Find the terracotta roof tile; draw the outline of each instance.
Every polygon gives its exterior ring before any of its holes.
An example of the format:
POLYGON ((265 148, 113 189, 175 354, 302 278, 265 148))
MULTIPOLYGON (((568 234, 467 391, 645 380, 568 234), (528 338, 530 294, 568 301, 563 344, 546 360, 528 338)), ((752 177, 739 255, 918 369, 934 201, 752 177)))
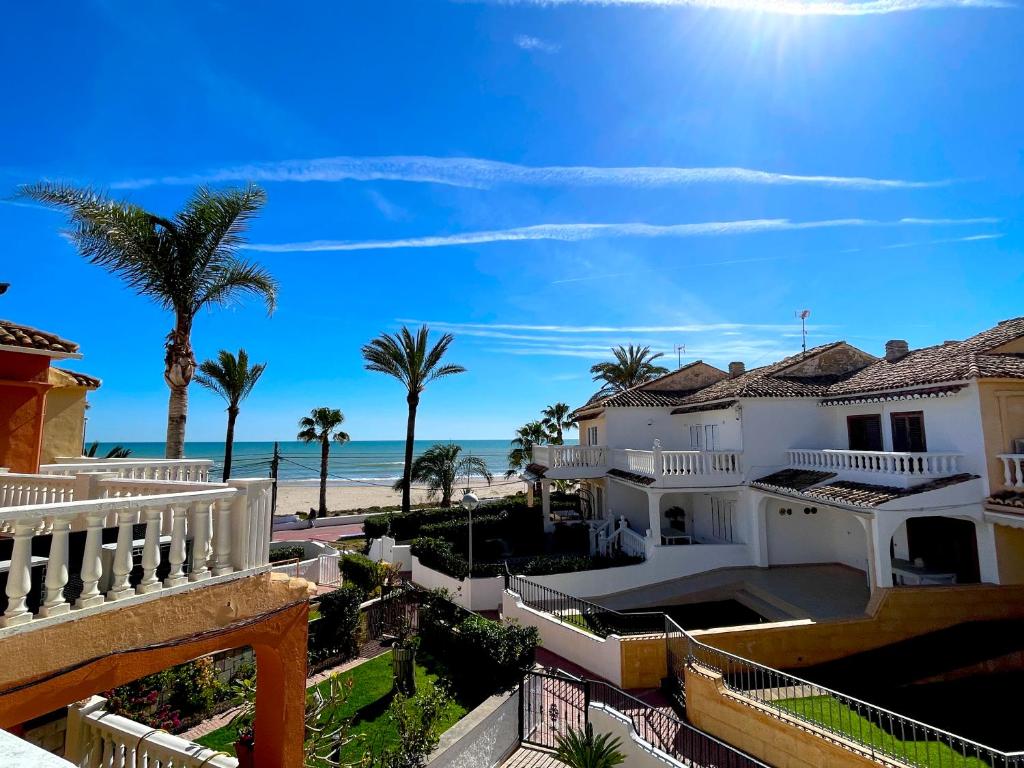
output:
POLYGON ((630 482, 637 485, 648 486, 654 483, 654 478, 614 468, 608 470, 607 475, 630 482))
POLYGON ((752 481, 751 486, 762 487, 772 490, 795 491, 802 491, 812 486, 830 479, 836 477, 836 473, 809 470, 791 469, 785 469, 752 481))
POLYGON ((939 489, 978 478, 978 475, 964 473, 937 479, 908 488, 900 488, 847 481, 839 481, 803 490, 802 495, 806 497, 819 498, 825 501, 837 502, 866 507, 875 507, 896 499, 939 489))
POLYGON ((75 379, 76 385, 92 389, 97 389, 102 385, 102 381, 95 377, 83 373, 61 368, 56 368, 61 372, 70 376, 75 379))
POLYGON ((694 405, 688 405, 676 408, 670 414, 677 415, 704 412, 729 408, 737 404, 736 398, 728 401, 707 403, 694 405))
POLYGON ((986 499, 986 503, 996 505, 1024 509, 1024 493, 1007 490, 994 493, 986 499))
POLYGON ((26 348, 65 353, 74 353, 78 351, 79 345, 55 335, 38 329, 13 323, 9 321, 0 320, 0 345, 26 348))

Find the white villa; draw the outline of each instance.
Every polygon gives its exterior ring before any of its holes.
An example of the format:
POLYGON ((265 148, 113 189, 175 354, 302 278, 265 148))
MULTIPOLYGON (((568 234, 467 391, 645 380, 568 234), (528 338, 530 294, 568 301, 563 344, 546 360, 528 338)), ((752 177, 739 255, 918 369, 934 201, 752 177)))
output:
POLYGON ((909 351, 906 341, 889 341, 881 359, 840 340, 749 371, 732 362, 727 373, 699 360, 635 388, 588 402, 577 410, 580 446, 535 446, 527 478, 540 480, 546 525, 551 526, 550 489, 553 480, 578 481, 595 549, 616 548, 646 557, 643 567, 616 569, 634 575, 604 580, 604 595, 720 569, 822 564, 860 572, 865 591, 893 585, 1024 581, 1024 350, 1024 318, 1015 318, 966 339, 909 351))

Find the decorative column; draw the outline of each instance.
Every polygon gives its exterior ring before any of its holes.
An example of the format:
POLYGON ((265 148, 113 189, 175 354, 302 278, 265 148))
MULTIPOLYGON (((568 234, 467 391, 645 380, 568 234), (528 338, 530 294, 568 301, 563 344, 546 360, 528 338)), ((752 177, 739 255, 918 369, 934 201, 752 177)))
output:
POLYGON ((68 538, 70 526, 70 520, 57 518, 53 520, 50 549, 48 559, 45 583, 46 588, 44 601, 38 613, 42 617, 54 616, 70 611, 70 605, 65 599, 63 591, 69 577, 68 568, 68 538))
POLYGON ((165 587, 172 587, 187 583, 187 579, 183 571, 183 565, 186 559, 186 516, 188 509, 187 505, 176 504, 172 506, 171 541, 169 556, 170 570, 168 576, 163 583, 165 587))
MULTIPOLYGON (((660 439, 655 439, 653 445, 652 451, 653 467, 653 475, 656 484, 660 485, 664 474, 664 467, 663 462, 662 447, 660 439)), ((660 532, 659 534, 659 543, 660 541, 660 532)))
POLYGON ((210 554, 210 539, 211 503, 207 501, 201 501, 192 504, 190 531, 192 535, 192 547, 191 570, 187 580, 194 582, 211 577, 208 562, 210 554))
POLYGON ((544 531, 548 534, 554 530, 554 525, 551 519, 551 508, 550 491, 551 481, 547 479, 541 479, 542 510, 544 531))
POLYGON ((217 499, 214 506, 213 555, 211 563, 213 575, 218 576, 231 573, 233 569, 230 559, 232 546, 231 533, 231 522, 232 498, 217 499))
POLYGON ((136 594, 146 594, 163 588, 156 576, 156 571, 159 565, 160 559, 159 542, 162 523, 163 507, 150 507, 143 508, 141 514, 146 524, 145 539, 142 557, 142 565, 143 573, 142 578, 135 590, 136 594))
POLYGON ((7 608, 0 621, 0 625, 7 627, 19 625, 31 621, 32 615, 27 609, 27 595, 31 588, 31 542, 38 520, 17 520, 14 525, 14 538, 6 588, 8 600, 7 608))
POLYGON ((980 581, 986 583, 999 584, 1000 580, 998 564, 998 559, 995 538, 995 527, 993 523, 983 522, 975 522, 975 531, 980 581))
POLYGON ((133 527, 137 510, 131 509, 121 509, 117 514, 118 533, 116 547, 112 564, 112 575, 111 587, 107 594, 107 599, 113 601, 123 599, 134 594, 129 585, 129 578, 133 565, 132 551, 133 547, 133 527))
POLYGON ((81 572, 81 578, 83 582, 83 589, 75 604, 75 608, 85 608, 99 605, 104 602, 104 597, 99 591, 98 585, 102 572, 102 561, 101 556, 103 523, 106 516, 105 511, 87 513, 86 528, 86 535, 81 572))
MULTIPOLYGON (((646 493, 648 501, 649 521, 649 531, 648 535, 651 541, 655 545, 661 545, 662 541, 661 514, 661 504, 662 492, 648 490, 646 493)), ((658 459, 660 462, 660 453, 658 459)))

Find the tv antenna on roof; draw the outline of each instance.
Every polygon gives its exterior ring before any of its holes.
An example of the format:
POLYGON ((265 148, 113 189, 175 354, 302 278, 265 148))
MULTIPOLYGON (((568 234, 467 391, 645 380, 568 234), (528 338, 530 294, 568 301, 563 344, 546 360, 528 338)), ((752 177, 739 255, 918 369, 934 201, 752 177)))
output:
POLYGON ((796 317, 801 320, 802 338, 802 351, 805 355, 807 350, 806 340, 807 342, 806 319, 810 316, 811 312, 809 309, 803 309, 794 313, 796 317))
POLYGON ((674 346, 674 350, 677 355, 677 368, 681 368, 681 355, 685 352, 686 346, 678 344, 674 346))

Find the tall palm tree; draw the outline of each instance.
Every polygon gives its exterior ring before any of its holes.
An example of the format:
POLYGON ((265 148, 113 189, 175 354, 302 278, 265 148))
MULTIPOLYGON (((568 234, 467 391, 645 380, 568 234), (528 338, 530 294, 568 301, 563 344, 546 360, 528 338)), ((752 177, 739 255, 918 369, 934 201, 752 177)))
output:
POLYGON ((165 454, 168 459, 183 457, 189 385, 197 368, 191 340, 194 319, 202 308, 228 304, 248 293, 264 299, 269 313, 274 309, 278 285, 265 269, 236 255, 247 226, 266 201, 265 193, 257 186, 213 191, 204 187, 197 188, 181 210, 168 220, 129 202, 116 201, 90 189, 49 182, 42 182, 22 187, 19 195, 67 212, 70 227, 66 234, 84 257, 122 279, 131 290, 154 301, 174 315, 174 325, 165 342, 164 378, 170 390, 165 454))
POLYGON ((248 356, 244 349, 239 349, 237 357, 227 350, 219 350, 218 360, 207 360, 200 364, 194 379, 199 385, 219 395, 228 403, 223 476, 224 483, 229 479, 232 461, 235 424, 239 411, 240 404, 251 392, 265 370, 266 363, 257 363, 250 366, 248 356))
MULTIPOLYGON (((412 465, 411 480, 426 484, 432 498, 439 492, 441 497, 440 506, 446 508, 451 506, 455 483, 459 477, 464 477, 468 480, 472 475, 478 475, 484 478, 489 486, 493 478, 485 461, 480 457, 471 455, 459 457, 463 447, 453 444, 435 444, 415 459, 412 465)), ((399 479, 394 485, 395 491, 403 488, 403 480, 399 479)))
POLYGON ((508 455, 509 468, 504 475, 508 478, 513 477, 530 463, 532 447, 536 445, 543 445, 549 442, 549 433, 541 421, 532 421, 517 429, 514 437, 511 442, 511 449, 508 455))
POLYGON ((411 482, 416 415, 421 395, 428 383, 441 378, 464 372, 465 367, 455 364, 442 364, 442 359, 454 338, 450 333, 443 334, 431 347, 428 327, 424 325, 414 334, 404 325, 397 334, 383 334, 362 347, 362 353, 368 370, 387 374, 402 382, 406 389, 408 410, 404 468, 402 484, 402 512, 409 512, 411 504, 411 482))
POLYGON ((592 380, 604 382, 599 394, 604 395, 622 391, 637 386, 669 372, 667 368, 653 363, 665 353, 652 353, 649 346, 635 346, 631 344, 626 347, 620 345, 611 349, 615 361, 597 363, 591 367, 590 372, 594 375, 592 380))
POLYGON ((320 442, 321 446, 320 489, 318 515, 325 516, 327 511, 326 498, 326 488, 330 447, 332 441, 343 444, 350 440, 349 434, 339 429, 345 418, 343 414, 339 409, 322 407, 312 409, 310 415, 299 420, 300 430, 296 439, 307 443, 320 442))
POLYGON ((576 420, 570 416, 571 408, 567 403, 558 402, 543 409, 542 414, 543 418, 542 423, 551 437, 550 442, 558 446, 563 444, 564 431, 576 428, 577 424, 576 420))

